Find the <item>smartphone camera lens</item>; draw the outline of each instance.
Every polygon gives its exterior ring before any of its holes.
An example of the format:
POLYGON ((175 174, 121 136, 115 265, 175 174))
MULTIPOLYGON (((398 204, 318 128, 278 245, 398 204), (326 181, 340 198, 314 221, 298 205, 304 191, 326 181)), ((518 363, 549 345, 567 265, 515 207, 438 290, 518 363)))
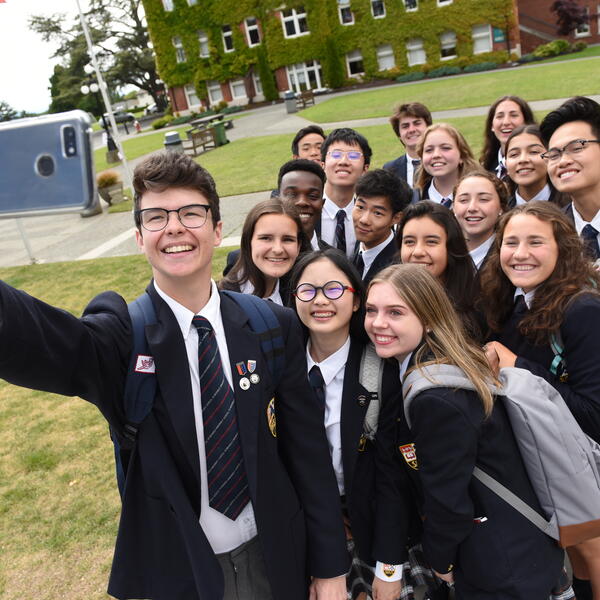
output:
POLYGON ((62 131, 63 133, 63 144, 65 156, 70 157, 76 156, 77 152, 75 130, 72 126, 65 126, 62 131))
POLYGON ((36 169, 39 174, 44 177, 49 177, 54 173, 55 169, 55 165, 53 157, 49 155, 42 155, 37 158, 36 169))

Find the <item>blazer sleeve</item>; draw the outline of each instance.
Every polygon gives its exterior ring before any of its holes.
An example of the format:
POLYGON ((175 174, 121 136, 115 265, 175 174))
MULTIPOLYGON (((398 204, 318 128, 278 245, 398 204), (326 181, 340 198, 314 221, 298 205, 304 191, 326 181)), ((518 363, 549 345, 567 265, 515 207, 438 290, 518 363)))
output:
POLYGON ((526 369, 548 381, 561 395, 584 432, 597 441, 600 441, 600 302, 595 296, 586 296, 577 299, 567 309, 561 329, 561 335, 564 348, 563 354, 568 375, 567 382, 562 382, 548 370, 551 365, 543 365, 519 356, 514 366, 526 369))
POLYGON ((310 576, 322 578, 338 577, 346 573, 349 567, 349 557, 347 552, 338 487, 331 463, 322 415, 308 382, 304 343, 300 325, 294 313, 289 309, 272 306, 282 325, 285 347, 285 371, 276 390, 277 436, 280 453, 289 473, 304 510, 307 529, 308 557, 310 576))
POLYGON ((114 424, 122 421, 121 402, 125 375, 131 349, 130 321, 125 301, 115 293, 107 292, 96 297, 87 307, 82 318, 78 318, 67 312, 49 305, 0 281, 0 376, 15 385, 70 396, 79 396, 97 405, 108 420, 114 424))
POLYGON ((411 404, 411 429, 415 437, 419 474, 423 489, 424 499, 423 550, 428 561, 435 570, 441 573, 448 573, 456 562, 458 547, 469 535, 473 526, 474 509, 469 489, 477 454, 478 432, 472 421, 472 416, 465 414, 465 392, 461 390, 438 389, 425 391, 418 395, 411 404))

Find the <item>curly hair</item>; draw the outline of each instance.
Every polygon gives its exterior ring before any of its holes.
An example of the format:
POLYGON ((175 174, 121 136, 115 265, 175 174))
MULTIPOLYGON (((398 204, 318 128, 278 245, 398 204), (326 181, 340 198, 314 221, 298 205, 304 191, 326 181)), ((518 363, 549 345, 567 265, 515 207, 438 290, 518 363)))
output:
POLYGON ((461 176, 454 187, 453 192, 453 198, 456 197, 457 190, 461 183, 465 180, 472 177, 477 177, 485 179, 493 185, 499 200, 500 206, 503 212, 509 209, 509 201, 510 199, 509 190, 506 184, 492 173, 480 167, 476 167, 475 169, 468 171, 461 176))
POLYGON ((518 324, 519 332, 536 345, 547 343, 550 336, 559 330, 562 323, 566 307, 573 298, 582 293, 597 293, 600 286, 600 276, 591 262, 586 256, 583 244, 572 223, 556 205, 548 202, 533 201, 515 208, 501 217, 496 238, 489 257, 480 274, 481 296, 481 307, 492 330, 500 331, 512 312, 515 287, 502 269, 500 261, 500 250, 506 227, 512 218, 519 215, 531 215, 543 222, 550 224, 558 247, 558 256, 554 270, 548 278, 537 287, 533 302, 525 317, 518 324))

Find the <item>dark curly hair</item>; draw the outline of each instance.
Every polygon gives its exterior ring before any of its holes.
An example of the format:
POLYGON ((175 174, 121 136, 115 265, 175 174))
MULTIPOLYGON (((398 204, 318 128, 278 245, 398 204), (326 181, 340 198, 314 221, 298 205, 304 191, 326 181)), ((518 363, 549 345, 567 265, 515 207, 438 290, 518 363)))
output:
POLYGON ((519 215, 530 215, 552 226, 553 234, 558 247, 558 258, 552 274, 536 288, 535 296, 530 309, 518 325, 519 332, 533 343, 539 345, 547 343, 550 336, 559 330, 568 303, 580 293, 596 293, 600 286, 600 276, 585 253, 583 244, 572 223, 556 205, 548 202, 532 201, 515 208, 501 217, 496 238, 490 254, 480 274, 481 296, 481 307, 492 330, 500 331, 512 312, 515 287, 502 270, 500 262, 500 250, 506 227, 512 218, 519 215))

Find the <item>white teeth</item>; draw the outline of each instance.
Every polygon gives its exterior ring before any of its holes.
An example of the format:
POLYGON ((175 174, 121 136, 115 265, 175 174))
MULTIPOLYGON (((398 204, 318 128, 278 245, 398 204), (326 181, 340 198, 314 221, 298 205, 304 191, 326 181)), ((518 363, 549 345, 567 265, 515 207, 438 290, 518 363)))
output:
POLYGON ((561 173, 559 176, 560 179, 568 178, 576 174, 578 172, 574 171, 568 171, 561 173))
POLYGON ((269 258, 265 259, 271 262, 279 263, 284 262, 288 260, 287 258, 274 258, 269 257, 269 258))
POLYGON ((482 217, 468 217, 467 216, 466 221, 471 222, 478 222, 482 220, 484 218, 482 217))
POLYGON ((511 267, 515 270, 520 271, 529 271, 534 269, 535 267, 532 265, 514 265, 511 267))
POLYGON ((375 341, 378 343, 388 343, 394 339, 394 337, 390 336, 375 335, 375 341))
POLYGON ((163 249, 165 253, 174 253, 188 251, 192 250, 194 248, 190 245, 180 245, 176 246, 171 246, 167 248, 163 249))
POLYGON ((522 169, 518 169, 517 172, 519 174, 528 174, 534 171, 533 170, 533 169, 528 168, 524 168, 522 169))
POLYGON ((334 316, 335 313, 331 312, 313 312, 312 315, 313 317, 318 318, 326 318, 334 316))

